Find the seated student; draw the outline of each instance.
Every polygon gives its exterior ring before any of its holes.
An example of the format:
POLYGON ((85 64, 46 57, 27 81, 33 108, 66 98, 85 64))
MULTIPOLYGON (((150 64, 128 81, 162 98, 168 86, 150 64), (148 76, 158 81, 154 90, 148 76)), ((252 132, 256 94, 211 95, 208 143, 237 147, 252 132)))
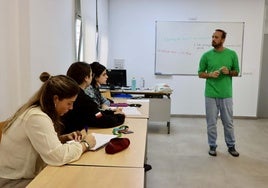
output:
POLYGON ((94 62, 90 64, 92 70, 93 76, 92 81, 90 86, 85 89, 85 93, 93 100, 97 103, 100 109, 105 109, 109 108, 110 104, 110 102, 108 99, 101 95, 99 88, 102 84, 106 84, 108 77, 106 67, 101 64, 97 62, 94 62))
POLYGON ((50 76, 39 78, 46 80, 37 93, 26 103, 10 118, 6 122, 2 129, 2 138, 0 144, 0 187, 25 187, 47 164, 55 166, 60 166, 79 159, 83 152, 87 151, 91 147, 95 146, 95 138, 91 135, 84 135, 82 141, 81 132, 73 132, 67 135, 58 136, 61 124, 59 117, 71 109, 79 91, 79 87, 73 79, 63 75, 59 75, 57 76, 50 76), (68 143, 61 143, 69 140, 76 140, 76 142, 68 143))
MULTIPOLYGON (((107 78, 108 78, 107 71, 106 67, 101 64, 97 62, 94 62, 90 64, 92 70, 93 76, 92 81, 90 86, 85 89, 85 93, 95 102, 98 104, 99 109, 105 110, 110 109, 110 100, 109 100, 102 95, 99 89, 99 88, 102 84, 106 84, 107 78)), ((113 110, 115 114, 120 113, 118 114, 122 113, 122 108, 114 108, 113 110)))
POLYGON ((114 127, 123 124, 126 116, 122 113, 115 114, 113 111, 109 110, 101 111, 98 106, 89 96, 85 94, 84 90, 90 85, 92 78, 92 73, 91 68, 89 64, 85 62, 75 62, 68 68, 67 75, 75 80, 80 86, 80 90, 77 98, 73 105, 73 109, 71 110, 62 117, 65 127, 64 133, 69 133, 73 131, 80 130, 89 127, 94 127, 105 128, 114 127))

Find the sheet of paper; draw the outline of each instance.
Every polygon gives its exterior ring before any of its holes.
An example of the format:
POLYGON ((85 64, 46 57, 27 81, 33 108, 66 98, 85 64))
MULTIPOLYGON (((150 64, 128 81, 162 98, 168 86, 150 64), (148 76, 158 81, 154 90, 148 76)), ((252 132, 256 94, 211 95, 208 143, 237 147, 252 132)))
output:
POLYGON ((145 102, 149 102, 149 99, 129 99, 128 98, 127 103, 136 103, 145 102))
POLYGON ((138 107, 123 107, 122 111, 123 109, 123 112, 127 115, 125 116, 132 115, 141 115, 141 112, 136 108, 138 107))
MULTIPOLYGON (((109 134, 93 133, 91 134, 95 137, 96 141, 96 145, 92 148, 89 150, 93 151, 98 149, 108 143, 112 138, 116 138, 118 135, 109 134)), ((69 140, 71 141, 67 141, 66 143, 70 144, 77 141, 71 140, 69 140)))
POLYGON ((106 144, 113 138, 117 137, 117 135, 108 134, 92 133, 92 134, 95 138, 96 139, 96 143, 95 147, 94 147, 89 150, 92 150, 93 151, 98 149, 106 144))

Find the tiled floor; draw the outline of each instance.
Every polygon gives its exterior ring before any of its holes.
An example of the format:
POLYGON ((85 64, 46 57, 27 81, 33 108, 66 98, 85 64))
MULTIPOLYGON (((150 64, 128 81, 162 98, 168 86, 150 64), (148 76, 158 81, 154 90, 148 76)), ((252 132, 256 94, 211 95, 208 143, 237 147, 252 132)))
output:
POLYGON ((148 163, 151 164, 153 169, 147 172, 146 183, 147 188, 268 188, 268 119, 235 119, 234 121, 236 138, 237 142, 236 147, 240 154, 238 158, 232 157, 228 152, 224 140, 222 124, 218 121, 218 140, 217 157, 208 156, 208 150, 206 128, 206 123, 204 118, 198 118, 172 117, 171 122, 171 132, 168 136, 166 126, 162 123, 154 123, 150 122, 148 129, 148 163))

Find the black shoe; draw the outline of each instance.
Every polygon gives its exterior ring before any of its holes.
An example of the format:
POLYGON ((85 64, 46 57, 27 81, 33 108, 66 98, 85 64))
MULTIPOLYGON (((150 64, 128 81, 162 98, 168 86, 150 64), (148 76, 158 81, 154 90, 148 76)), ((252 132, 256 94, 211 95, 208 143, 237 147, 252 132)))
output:
POLYGON ((152 166, 149 164, 144 164, 144 171, 146 172, 152 169, 152 166))
POLYGON ((236 150, 234 146, 228 148, 228 152, 234 157, 238 157, 239 155, 239 154, 236 150))
POLYGON ((208 153, 209 153, 209 155, 213 156, 217 156, 216 147, 214 146, 210 146, 210 149, 208 153))

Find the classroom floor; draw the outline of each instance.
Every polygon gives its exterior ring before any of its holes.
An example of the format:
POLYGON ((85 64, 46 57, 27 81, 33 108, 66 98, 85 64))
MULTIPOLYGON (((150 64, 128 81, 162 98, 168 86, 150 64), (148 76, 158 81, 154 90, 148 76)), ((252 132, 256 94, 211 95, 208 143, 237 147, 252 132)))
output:
POLYGON ((218 140, 217 157, 208 156, 208 150, 205 118, 171 117, 171 132, 168 136, 166 126, 162 123, 150 122, 148 128, 148 149, 147 153, 148 163, 152 165, 152 170, 148 171, 146 175, 146 188, 268 188, 268 119, 234 119, 236 142, 237 140, 236 148, 240 155, 239 157, 235 158, 228 153, 224 140, 223 131, 221 121, 218 122, 218 140))

